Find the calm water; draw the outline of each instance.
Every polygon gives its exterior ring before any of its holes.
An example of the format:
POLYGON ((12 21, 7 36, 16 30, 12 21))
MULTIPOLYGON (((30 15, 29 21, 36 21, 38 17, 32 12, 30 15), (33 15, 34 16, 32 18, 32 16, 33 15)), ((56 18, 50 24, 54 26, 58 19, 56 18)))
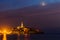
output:
MULTIPOLYGON (((19 38, 17 35, 11 35, 7 36, 7 40, 60 40, 60 34, 55 34, 49 33, 51 34, 41 34, 43 35, 39 34, 32 34, 27 36, 21 35, 20 36, 19 38)), ((2 36, 1 35, 0 40, 2 40, 2 36)))
POLYGON ((35 35, 31 35, 31 40, 60 40, 60 34, 48 34, 40 35, 42 34, 39 34, 35 35))

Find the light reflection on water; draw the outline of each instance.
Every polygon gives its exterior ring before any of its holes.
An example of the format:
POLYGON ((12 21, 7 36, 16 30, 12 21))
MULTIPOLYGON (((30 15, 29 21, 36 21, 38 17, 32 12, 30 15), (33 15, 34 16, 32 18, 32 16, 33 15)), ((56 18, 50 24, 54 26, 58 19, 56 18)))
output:
POLYGON ((7 40, 6 34, 3 34, 3 40, 7 40))
MULTIPOLYGON (((6 35, 6 40, 34 40, 39 39, 38 37, 40 36, 36 37, 38 36, 36 35, 27 34, 18 36, 17 34, 14 34, 10 35, 6 35)), ((3 40, 3 35, 1 35, 0 38, 0 40, 3 40)))
MULTIPOLYGON (((7 40, 60 40, 60 34, 42 34, 44 35, 38 34, 30 34, 28 35, 19 35, 21 36, 15 35, 7 35, 7 40)), ((0 40, 4 39, 2 38, 4 37, 0 36, 0 40)))
POLYGON ((28 34, 29 35, 24 35, 24 40, 30 40, 30 35, 28 34))
POLYGON ((19 35, 21 36, 15 35, 8 35, 4 36, 2 35, 0 36, 0 40, 30 40, 30 35, 28 34, 26 35, 19 35), (4 39, 5 38, 7 39, 4 39))

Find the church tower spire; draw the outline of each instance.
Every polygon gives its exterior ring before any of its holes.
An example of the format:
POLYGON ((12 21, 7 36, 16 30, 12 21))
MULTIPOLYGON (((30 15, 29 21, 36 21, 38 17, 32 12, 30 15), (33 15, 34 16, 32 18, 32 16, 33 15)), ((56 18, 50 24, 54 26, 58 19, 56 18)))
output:
POLYGON ((24 28, 23 21, 21 23, 21 28, 24 28))

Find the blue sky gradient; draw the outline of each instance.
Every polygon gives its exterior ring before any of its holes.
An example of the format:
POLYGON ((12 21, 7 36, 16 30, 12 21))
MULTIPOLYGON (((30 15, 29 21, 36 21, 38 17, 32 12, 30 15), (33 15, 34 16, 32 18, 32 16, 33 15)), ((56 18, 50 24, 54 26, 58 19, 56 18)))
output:
MULTIPOLYGON (((17 9, 26 7, 34 5, 36 5, 41 4, 39 3, 43 1, 41 0, 0 0, 0 11, 13 9, 17 9)), ((60 0, 42 0, 49 4, 50 3, 55 3, 60 2, 60 0)))

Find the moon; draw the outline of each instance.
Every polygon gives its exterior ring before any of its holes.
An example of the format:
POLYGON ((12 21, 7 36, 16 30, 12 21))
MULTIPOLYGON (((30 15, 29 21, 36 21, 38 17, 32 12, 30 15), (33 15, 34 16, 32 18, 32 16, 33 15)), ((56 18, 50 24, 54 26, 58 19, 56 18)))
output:
POLYGON ((46 6, 48 4, 44 2, 39 3, 42 5, 40 6, 46 6))

